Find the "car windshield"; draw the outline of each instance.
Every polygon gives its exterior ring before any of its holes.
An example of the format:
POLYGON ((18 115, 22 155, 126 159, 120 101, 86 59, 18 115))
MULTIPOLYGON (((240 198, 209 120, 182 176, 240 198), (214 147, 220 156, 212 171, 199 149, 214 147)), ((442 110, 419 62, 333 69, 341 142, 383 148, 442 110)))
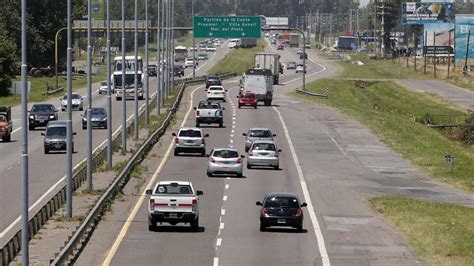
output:
POLYGON ((207 80, 210 81, 219 81, 220 80, 219 77, 208 77, 207 80))
POLYGON ((156 190, 155 193, 156 194, 184 194, 186 195, 193 194, 192 191, 191 187, 189 185, 185 185, 173 184, 174 183, 167 185, 159 185, 156 190))
POLYGON ((6 117, 2 115, 0 115, 0 122, 6 122, 6 117))
POLYGON ((212 156, 214 157, 227 158, 235 158, 239 157, 238 152, 234 150, 215 150, 212 156))
POLYGON ((271 143, 254 143, 252 149, 255 150, 264 150, 275 151, 275 145, 271 143))
POLYGON ((245 94, 241 97, 244 98, 255 98, 257 97, 253 94, 245 94))
POLYGON ((46 135, 49 136, 66 136, 66 127, 49 127, 47 130, 46 135))
POLYGON ((199 105, 199 109, 220 109, 220 105, 215 103, 206 102, 204 103, 200 103, 199 105))
POLYGON ((202 137, 201 132, 197 130, 193 130, 192 129, 188 130, 181 130, 179 133, 179 137, 202 137))
POLYGON ((296 198, 292 197, 273 196, 266 199, 264 205, 265 208, 299 208, 298 200, 296 198))
MULTIPOLYGON (((94 108, 92 109, 91 110, 91 114, 94 115, 102 115, 106 113, 105 110, 106 109, 98 108, 94 108)), ((87 113, 87 109, 85 113, 86 115, 87 113)))
POLYGON ((101 82, 101 86, 107 86, 107 82, 106 81, 102 81, 104 82, 101 82))
POLYGON ((52 105, 35 105, 33 106, 31 111, 34 112, 50 112, 54 111, 54 106, 52 105))
POLYGON ((269 138, 273 136, 269 130, 252 130, 251 132, 250 130, 249 136, 252 137, 265 138, 269 138))
MULTIPOLYGON (((71 99, 79 99, 82 97, 78 94, 72 94, 71 97, 71 99)), ((65 94, 63 98, 63 99, 67 99, 67 94, 65 94)), ((105 85, 107 85, 106 82, 105 85)))

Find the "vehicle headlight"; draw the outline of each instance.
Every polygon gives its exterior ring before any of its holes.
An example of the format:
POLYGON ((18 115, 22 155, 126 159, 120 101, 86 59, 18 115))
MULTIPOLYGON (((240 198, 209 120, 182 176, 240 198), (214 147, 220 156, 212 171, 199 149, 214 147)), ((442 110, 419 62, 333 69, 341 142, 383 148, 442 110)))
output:
POLYGON ((102 121, 106 121, 107 119, 107 117, 105 117, 100 120, 102 121))
POLYGON ((30 119, 34 119, 36 117, 34 115, 30 115, 29 117, 30 119))
POLYGON ((50 115, 49 117, 50 119, 54 119, 56 117, 54 115, 50 115))
POLYGON ((48 144, 51 142, 49 138, 48 140, 47 138, 43 141, 48 144))

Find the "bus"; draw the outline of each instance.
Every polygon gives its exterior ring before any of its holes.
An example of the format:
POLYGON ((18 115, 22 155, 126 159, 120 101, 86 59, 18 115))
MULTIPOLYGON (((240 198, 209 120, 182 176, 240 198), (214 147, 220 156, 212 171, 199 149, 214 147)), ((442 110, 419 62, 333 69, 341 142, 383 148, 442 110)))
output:
MULTIPOLYGON (((125 70, 130 71, 134 71, 135 69, 135 56, 125 56, 125 66, 126 64, 125 70)), ((122 56, 116 56, 114 59, 114 71, 121 71, 122 69, 122 56)), ((141 72, 143 71, 143 62, 141 56, 139 56, 137 57, 138 65, 138 71, 141 72)))
POLYGON ((174 58, 176 62, 181 61, 185 61, 185 60, 188 56, 188 51, 186 47, 182 46, 176 46, 174 50, 174 58))
POLYGON ((122 64, 122 56, 116 56, 114 59, 114 71, 111 77, 112 83, 112 88, 116 94, 116 100, 120 100, 124 93, 126 98, 126 99, 133 98, 135 93, 137 93, 139 99, 143 99, 143 93, 142 84, 145 77, 145 73, 143 73, 143 61, 140 55, 135 60, 135 56, 125 56, 125 64, 122 64), (123 67, 125 70, 125 93, 122 85, 122 75, 123 67), (138 88, 134 88, 134 84, 135 70, 137 70, 137 87, 138 88), (135 65, 135 61, 137 61, 139 64, 135 65))

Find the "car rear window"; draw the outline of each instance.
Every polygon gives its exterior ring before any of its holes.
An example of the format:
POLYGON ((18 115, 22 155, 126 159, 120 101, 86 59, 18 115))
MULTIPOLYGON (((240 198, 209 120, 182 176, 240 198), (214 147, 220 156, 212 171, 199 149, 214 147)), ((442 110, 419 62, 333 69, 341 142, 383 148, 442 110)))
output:
POLYGON ((275 145, 271 143, 254 143, 252 149, 255 150, 266 150, 275 151, 275 145))
POLYGON ((215 150, 213 154, 214 157, 227 158, 235 158, 239 157, 238 152, 233 150, 215 150))
POLYGON ((255 98, 257 97, 253 94, 244 94, 242 98, 251 98, 249 99, 253 98, 255 98))
POLYGON ((202 137, 201 132, 197 130, 192 130, 192 129, 190 130, 182 130, 179 132, 179 136, 182 137, 202 137))
POLYGON ((220 109, 220 105, 213 103, 200 103, 199 105, 199 109, 220 109))
POLYGON ((297 198, 293 197, 273 196, 266 199, 264 206, 266 208, 299 208, 299 204, 297 198))
POLYGON ((223 89, 219 87, 210 87, 209 90, 218 91, 222 91, 223 89))
POLYGON ((272 137, 272 135, 270 131, 268 130, 251 130, 249 134, 250 137, 254 137, 267 138, 272 137))
POLYGON ((155 193, 156 194, 182 194, 186 195, 193 194, 192 191, 191 187, 188 185, 170 184, 168 185, 159 185, 156 190, 155 193))

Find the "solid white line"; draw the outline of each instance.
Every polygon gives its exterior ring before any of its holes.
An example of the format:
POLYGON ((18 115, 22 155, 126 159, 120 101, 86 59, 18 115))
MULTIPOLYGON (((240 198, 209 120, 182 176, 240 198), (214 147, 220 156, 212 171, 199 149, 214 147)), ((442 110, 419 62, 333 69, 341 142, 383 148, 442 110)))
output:
POLYGON ((217 246, 221 246, 222 242, 222 238, 217 238, 216 245, 217 246))
POLYGON ((223 197, 223 201, 226 201, 227 199, 227 195, 224 195, 223 197))
MULTIPOLYGON (((124 238, 127 233, 129 228, 131 224, 134 220, 139 210, 147 196, 145 192, 147 189, 151 188, 158 176, 161 172, 169 157, 174 146, 174 140, 172 140, 162 160, 153 175, 148 182, 135 205, 124 224, 107 255, 102 265, 110 265, 111 262, 124 238)), ((193 100, 193 96, 196 91, 202 87, 198 87, 191 92, 189 108, 182 122, 180 127, 183 127, 189 115, 193 109, 193 105, 192 104, 193 100)))
POLYGON ((213 266, 218 266, 219 264, 219 258, 218 257, 214 257, 213 262, 213 266))
POLYGON ((219 229, 222 230, 224 229, 224 223, 221 222, 220 225, 219 229))
POLYGON ((300 164, 288 130, 286 125, 281 114, 276 107, 273 107, 280 119, 286 138, 288 142, 289 146, 297 171, 300 182, 305 200, 307 204, 307 207, 316 237, 323 265, 325 266, 329 266, 330 262, 329 258, 325 244, 323 235, 318 221, 316 215, 306 183, 303 171, 300 164))
POLYGON ((226 213, 225 209, 221 209, 221 215, 225 215, 225 211, 226 213))

